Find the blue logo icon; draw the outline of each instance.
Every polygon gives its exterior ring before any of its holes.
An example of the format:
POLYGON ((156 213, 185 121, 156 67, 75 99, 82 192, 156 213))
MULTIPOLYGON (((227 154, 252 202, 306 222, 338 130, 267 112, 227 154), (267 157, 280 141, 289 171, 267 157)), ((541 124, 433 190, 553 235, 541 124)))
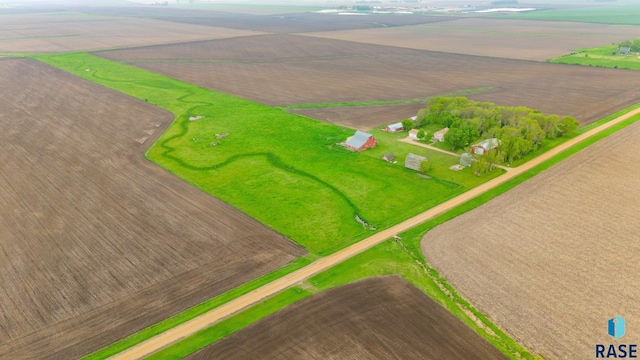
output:
POLYGON ((608 334, 616 339, 616 340, 621 338, 625 333, 625 320, 621 317, 617 315, 615 317, 608 320, 608 334))

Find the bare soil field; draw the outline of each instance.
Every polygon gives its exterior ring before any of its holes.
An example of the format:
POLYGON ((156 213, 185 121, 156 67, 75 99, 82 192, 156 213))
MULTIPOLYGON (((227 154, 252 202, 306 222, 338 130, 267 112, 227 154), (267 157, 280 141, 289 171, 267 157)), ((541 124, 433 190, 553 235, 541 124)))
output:
POLYGON ((77 358, 290 262, 306 252, 286 238, 220 201, 204 193, 144 159, 143 152, 164 130, 172 120, 172 114, 29 59, 1 59, 0 64, 0 144, 0 284, 0 359, 77 358))
POLYGON ((614 341, 607 333, 607 321, 616 314, 626 319, 627 335, 620 341, 627 343, 639 343, 640 310, 637 305, 640 289, 636 284, 640 281, 639 244, 640 223, 637 219, 640 191, 637 164, 640 159, 640 123, 636 123, 602 140, 491 201, 432 230, 422 239, 422 250, 427 260, 470 302, 524 346, 548 359, 593 359, 595 344, 608 344, 614 341))
POLYGON ((489 88, 494 90, 466 95, 471 99, 496 102, 501 105, 530 107, 548 113, 574 116, 583 124, 587 124, 632 104, 640 101, 640 72, 545 63, 444 53, 290 35, 264 35, 204 42, 102 52, 97 55, 118 61, 129 62, 136 66, 215 90, 236 95, 272 106, 363 101, 418 99, 472 89, 489 88))
POLYGON ((636 38, 640 32, 640 26, 622 26, 568 22, 473 18, 460 18, 456 20, 402 27, 352 30, 306 34, 311 36, 366 43, 445 52, 494 57, 542 61, 570 53, 579 48, 590 48, 636 38))
POLYGON ((504 355, 443 307, 400 277, 371 278, 313 295, 257 322, 186 358, 191 360, 202 359, 362 359, 506 359, 504 355))
POLYGON ((60 10, 56 8, 45 7, 41 6, 21 6, 19 7, 0 7, 0 15, 19 14, 30 14, 50 12, 57 12, 60 10))
POLYGON ((184 24, 179 24, 151 19, 122 18, 90 16, 73 12, 53 12, 49 13, 11 15, 0 15, 0 52, 60 52, 83 51, 149 45, 165 44, 179 42, 216 39, 259 34, 257 32, 184 24))
POLYGON ((426 106, 424 103, 387 105, 363 106, 313 108, 288 109, 288 111, 312 118, 319 119, 339 125, 365 131, 369 130, 376 126, 393 122, 397 120, 402 120, 416 115, 418 111, 426 106))
POLYGON ((377 14, 361 16, 344 16, 333 13, 317 13, 313 12, 285 13, 266 15, 256 15, 244 13, 229 13, 205 9, 190 9, 160 8, 151 10, 145 9, 138 9, 125 7, 119 8, 112 8, 92 9, 87 12, 94 14, 118 16, 139 16, 180 23, 211 26, 283 34, 356 29, 379 28, 423 24, 450 20, 453 17, 386 14, 377 14))

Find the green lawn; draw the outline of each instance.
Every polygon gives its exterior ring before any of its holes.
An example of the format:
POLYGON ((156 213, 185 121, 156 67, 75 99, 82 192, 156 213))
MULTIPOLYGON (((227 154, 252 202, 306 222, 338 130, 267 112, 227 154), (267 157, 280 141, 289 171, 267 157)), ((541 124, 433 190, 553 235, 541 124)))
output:
MULTIPOLYGON (((411 153, 426 157, 429 161, 431 167, 427 174, 435 181, 440 183, 453 189, 462 188, 471 188, 500 175, 505 171, 498 170, 480 177, 473 175, 472 168, 466 168, 460 171, 451 171, 449 167, 459 163, 459 158, 457 157, 411 144, 398 142, 398 139, 407 137, 407 132, 402 132, 391 134, 378 129, 374 129, 369 132, 373 134, 378 141, 378 146, 364 153, 362 153, 380 160, 386 153, 393 153, 396 157, 397 164, 387 164, 390 166, 403 167, 406 156, 411 153)), ((436 125, 434 128, 440 129, 442 127, 436 125)), ((412 172, 415 176, 419 176, 418 173, 412 172)), ((450 150, 449 146, 444 149, 450 150)))
POLYGON ((618 44, 611 44, 600 47, 585 49, 577 49, 574 53, 566 55, 553 59, 548 60, 548 62, 555 63, 570 64, 601 67, 640 70, 640 60, 636 54, 632 52, 630 55, 617 55, 618 44))
POLYGON ((364 228, 354 219, 357 215, 378 229, 388 227, 461 193, 478 184, 478 179, 469 175, 437 170, 432 179, 426 179, 400 166, 391 166, 378 157, 379 151, 408 151, 404 144, 383 141, 379 149, 355 154, 334 144, 345 140, 353 131, 232 96, 216 92, 133 67, 83 53, 59 55, 33 55, 37 59, 87 79, 166 109, 175 115, 176 120, 146 154, 149 159, 190 183, 221 199, 289 237, 315 254, 324 255, 335 251, 370 235, 372 231, 364 228), (189 121, 189 116, 204 116, 199 121, 189 121), (215 134, 228 134, 227 138, 217 139, 215 134))

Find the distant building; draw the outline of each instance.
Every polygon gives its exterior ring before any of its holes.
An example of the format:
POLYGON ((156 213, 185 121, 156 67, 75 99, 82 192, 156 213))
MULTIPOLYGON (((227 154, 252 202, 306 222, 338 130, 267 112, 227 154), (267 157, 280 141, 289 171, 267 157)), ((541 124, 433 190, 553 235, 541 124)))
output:
POLYGON ((399 122, 387 126, 385 129, 386 132, 395 133, 403 130, 403 127, 401 122, 399 122))
POLYGON ((353 136, 349 138, 345 144, 345 147, 353 151, 361 151, 371 147, 375 147, 377 145, 377 141, 375 140, 374 136, 368 133, 364 132, 358 130, 353 136))
POLYGON ((472 160, 472 155, 466 152, 461 155, 459 163, 460 165, 468 167, 471 166, 472 160))
POLYGON ((447 127, 445 128, 440 130, 434 133, 433 137, 432 138, 432 142, 442 142, 444 141, 444 137, 449 130, 449 128, 447 127))
POLYGON ((629 55, 631 51, 631 48, 629 47, 619 47, 618 50, 618 54, 625 55, 629 55))
POLYGON ((388 153, 390 154, 386 154, 383 156, 383 160, 388 161, 386 162, 391 162, 395 160, 395 155, 392 153, 388 153))
POLYGON ((428 159, 425 157, 410 153, 406 156, 405 163, 405 167, 416 171, 420 171, 420 166, 423 160, 424 161, 428 159))
POLYGON ((419 130, 417 129, 413 129, 409 131, 409 138, 414 139, 418 140, 416 139, 418 139, 417 133, 418 135, 419 130))
POLYGON ((484 155, 488 153, 490 151, 497 148, 500 144, 500 140, 496 138, 490 138, 492 139, 487 139, 477 144, 471 146, 471 151, 476 154, 480 155, 484 155))

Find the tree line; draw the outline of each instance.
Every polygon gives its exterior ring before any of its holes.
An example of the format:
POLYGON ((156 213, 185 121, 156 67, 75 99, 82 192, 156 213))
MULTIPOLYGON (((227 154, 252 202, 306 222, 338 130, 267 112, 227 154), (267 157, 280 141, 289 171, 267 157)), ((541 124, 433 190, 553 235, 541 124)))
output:
POLYGON ((553 139, 567 135, 577 130, 579 124, 577 120, 571 116, 545 115, 539 111, 523 106, 514 107, 500 106, 490 102, 478 102, 462 97, 436 97, 430 99, 427 107, 419 111, 413 127, 418 128, 428 124, 438 124, 449 129, 444 139, 454 150, 467 147, 484 139, 496 138, 500 140, 500 145, 495 155, 489 156, 496 161, 509 163, 539 148, 545 139, 553 139))
POLYGON ((622 47, 629 47, 631 51, 636 52, 640 52, 640 38, 634 40, 633 41, 629 40, 622 42, 619 44, 619 48, 622 47))

